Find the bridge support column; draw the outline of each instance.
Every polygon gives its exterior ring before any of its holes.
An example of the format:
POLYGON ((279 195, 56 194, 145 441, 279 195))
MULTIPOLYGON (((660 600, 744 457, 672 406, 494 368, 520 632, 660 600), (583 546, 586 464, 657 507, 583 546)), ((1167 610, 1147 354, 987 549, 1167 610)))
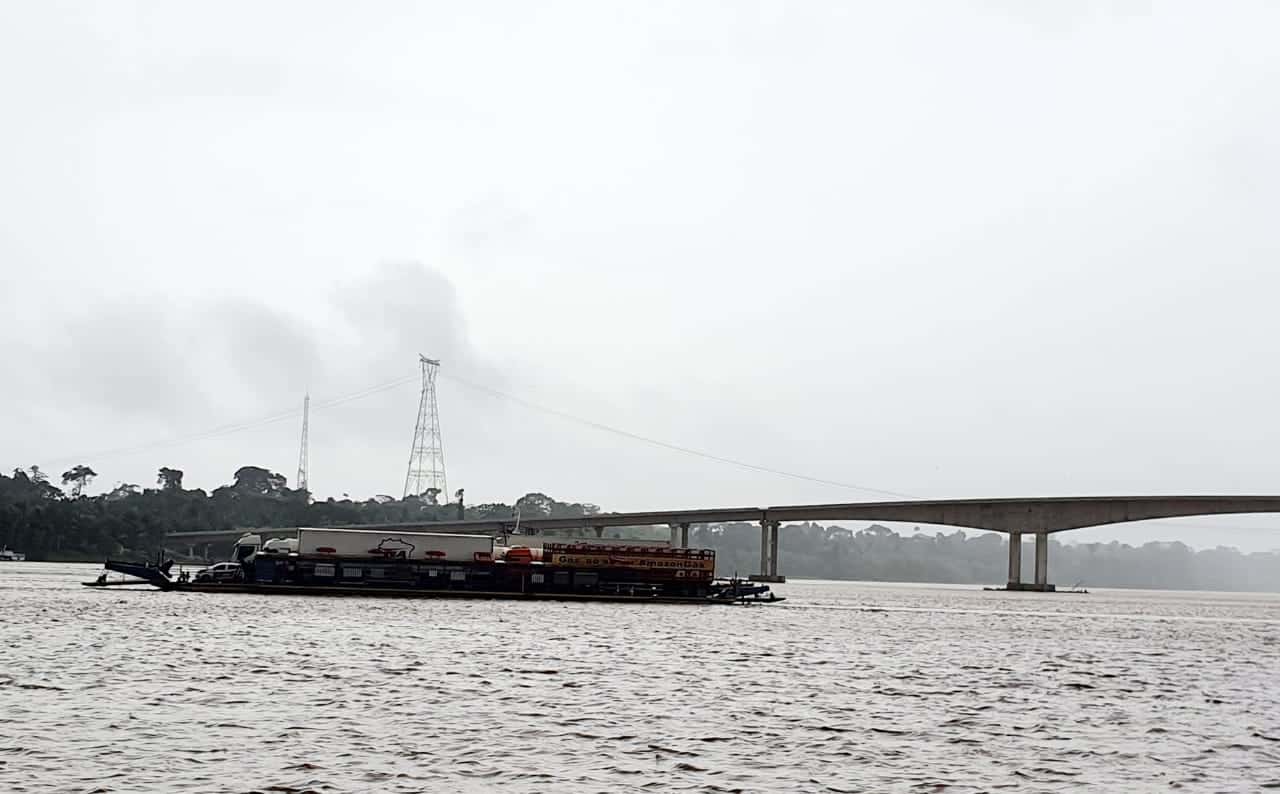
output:
POLYGON ((1008 571, 1007 589, 1012 590, 1019 589, 1021 582, 1022 532, 1009 532, 1009 548, 1008 571))
POLYGON ((679 546, 682 548, 689 548, 689 533, 690 523, 680 523, 680 542, 679 546))
POLYGON ((671 547, 677 547, 678 543, 678 529, 676 524, 669 524, 670 535, 670 539, 669 543, 671 547))
POLYGON ((760 567, 759 572, 760 576, 764 576, 768 574, 768 551, 769 529, 769 522, 765 520, 761 520, 760 524, 761 530, 760 557, 760 567))
POLYGON ((781 583, 785 581, 785 576, 779 575, 777 571, 778 557, 778 535, 781 522, 777 521, 761 520, 761 563, 760 574, 748 577, 753 581, 781 583))
POLYGON ((1048 562, 1049 532, 1037 532, 1035 536, 1035 590, 1050 591, 1054 589, 1048 582, 1048 576, 1047 572, 1048 562))
POLYGON ((768 574, 775 579, 778 577, 778 549, 780 522, 774 521, 770 523, 770 564, 768 574))
POLYGON ((601 526, 596 526, 593 528, 597 538, 602 538, 605 527, 601 526))
POLYGON ((1021 582, 1022 532, 1009 532, 1009 567, 1007 591, 1030 591, 1053 592, 1055 589, 1054 585, 1048 583, 1048 557, 1049 535, 1048 531, 1035 531, 1035 577, 1033 582, 1021 582))

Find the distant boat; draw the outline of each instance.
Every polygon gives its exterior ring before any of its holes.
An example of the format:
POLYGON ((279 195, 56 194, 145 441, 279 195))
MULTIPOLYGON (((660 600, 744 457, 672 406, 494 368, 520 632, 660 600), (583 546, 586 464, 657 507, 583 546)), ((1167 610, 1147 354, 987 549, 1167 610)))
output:
POLYGON ((24 553, 11 550, 6 546, 0 547, 0 561, 14 561, 18 562, 25 561, 26 557, 24 553))

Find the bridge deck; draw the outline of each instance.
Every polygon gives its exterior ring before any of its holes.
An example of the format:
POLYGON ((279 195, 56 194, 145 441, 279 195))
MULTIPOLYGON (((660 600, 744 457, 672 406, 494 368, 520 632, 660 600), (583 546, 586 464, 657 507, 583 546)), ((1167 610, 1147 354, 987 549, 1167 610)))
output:
MULTIPOLYGON (((746 522, 755 523, 864 520, 946 525, 1010 533, 1033 532, 1057 532, 1080 528, 1162 518, 1206 515, 1280 512, 1280 496, 1185 495, 1161 496, 1044 497, 1016 498, 928 500, 801 505, 609 513, 578 517, 521 519, 520 528, 538 532, 561 529, 746 522)), ((515 519, 396 523, 343 526, 354 529, 418 529, 457 533, 504 533, 516 528, 515 519)), ((293 528, 261 528, 172 533, 166 539, 199 544, 237 537, 247 531, 270 535, 291 533, 293 528)))

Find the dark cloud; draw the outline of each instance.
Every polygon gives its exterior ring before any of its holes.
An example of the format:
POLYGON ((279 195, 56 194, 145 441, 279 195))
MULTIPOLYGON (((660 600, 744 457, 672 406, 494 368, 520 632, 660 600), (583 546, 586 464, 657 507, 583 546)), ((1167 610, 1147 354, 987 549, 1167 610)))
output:
POLYGON ((308 326, 305 321, 260 303, 228 300, 219 302, 201 312, 200 316, 192 319, 196 325, 187 329, 188 335, 216 339, 218 349, 229 369, 237 373, 240 387, 258 400, 278 399, 280 395, 305 391, 319 372, 322 363, 319 330, 308 326))
POLYGON ((406 361, 414 362, 420 353, 432 358, 448 361, 451 367, 472 368, 475 356, 469 344, 455 289, 441 273, 413 262, 392 262, 380 265, 370 276, 340 284, 332 294, 332 302, 346 325, 345 333, 351 340, 344 351, 348 357, 343 368, 357 367, 368 372, 402 372, 406 361))

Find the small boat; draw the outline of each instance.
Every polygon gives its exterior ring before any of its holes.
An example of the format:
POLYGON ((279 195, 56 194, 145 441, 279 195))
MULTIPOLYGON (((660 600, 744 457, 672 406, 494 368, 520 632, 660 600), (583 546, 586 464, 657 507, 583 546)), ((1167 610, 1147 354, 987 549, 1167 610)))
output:
POLYGON ((741 578, 734 577, 715 580, 711 586, 708 598, 714 601, 740 603, 773 603, 783 601, 785 597, 780 597, 772 593, 769 586, 749 581, 741 578))
POLYGON ((8 561, 21 562, 26 560, 25 554, 20 552, 14 551, 10 549, 6 545, 0 548, 0 561, 8 561))

